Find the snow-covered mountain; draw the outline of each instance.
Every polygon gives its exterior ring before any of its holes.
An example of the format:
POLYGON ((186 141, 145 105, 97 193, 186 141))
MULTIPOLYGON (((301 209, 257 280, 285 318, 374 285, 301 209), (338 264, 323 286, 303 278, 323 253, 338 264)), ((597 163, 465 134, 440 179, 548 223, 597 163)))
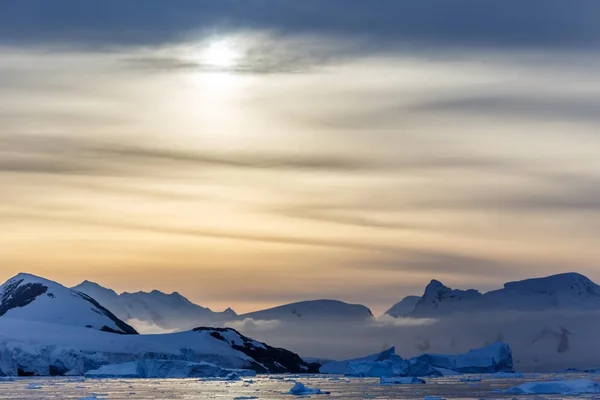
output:
POLYGON ((47 323, 71 326, 122 334, 137 334, 134 328, 125 323, 91 297, 86 294, 68 288, 55 282, 29 274, 20 273, 0 286, 0 317, 14 319, 47 323))
POLYGON ((231 308, 223 312, 214 312, 208 308, 202 307, 193 303, 177 292, 168 294, 155 290, 148 292, 123 293, 119 295, 114 290, 106 288, 96 283, 87 280, 72 288, 76 290, 85 293, 94 298, 104 305, 120 318, 129 322, 133 325, 140 324, 156 326, 165 330, 187 330, 202 325, 213 325, 236 319, 236 314, 231 308))
MULTIPOLYGON (((276 348, 250 338, 231 328, 219 328, 199 327, 185 332, 153 335, 140 335, 131 327, 122 321, 89 295, 65 287, 58 283, 29 274, 19 274, 0 286, 0 375, 80 375, 105 365, 135 362, 147 368, 174 369, 195 374, 211 371, 227 372, 221 368, 247 369, 260 373, 292 373, 317 372, 319 365, 307 363, 296 354, 284 349, 276 348), (165 359, 176 363, 164 364, 165 359)), ((175 295, 176 305, 182 301, 175 295)))
POLYGON ((243 319, 248 318, 256 320, 306 321, 311 320, 326 320, 333 321, 337 320, 352 321, 364 321, 372 319, 373 315, 369 308, 362 305, 354 304, 350 304, 335 300, 313 300, 293 303, 245 314, 238 316, 243 319))
POLYGON ((417 317, 440 316, 466 312, 495 311, 507 310, 522 311, 568 310, 579 310, 583 311, 600 310, 600 287, 583 275, 576 273, 566 273, 540 278, 536 278, 506 283, 503 288, 485 293, 473 289, 465 290, 452 289, 433 279, 427 286, 423 295, 415 305, 413 311, 406 315, 417 317))
POLYGON ((383 314, 396 318, 401 317, 410 314, 414 309, 417 303, 421 300, 421 296, 412 296, 412 295, 404 298, 399 302, 394 305, 388 310, 383 314))

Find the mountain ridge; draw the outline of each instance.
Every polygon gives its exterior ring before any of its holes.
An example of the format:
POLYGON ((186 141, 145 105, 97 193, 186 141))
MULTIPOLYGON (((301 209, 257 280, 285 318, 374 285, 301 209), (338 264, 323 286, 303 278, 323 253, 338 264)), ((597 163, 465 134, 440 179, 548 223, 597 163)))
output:
POLYGON ((569 272, 542 277, 508 282, 504 284, 502 288, 482 293, 474 289, 463 290, 450 288, 436 280, 432 280, 426 287, 423 295, 413 310, 408 316, 417 317, 440 316, 463 312, 491 311, 498 310, 529 311, 542 311, 556 309, 600 309, 600 286, 581 274, 574 272, 569 272))
POLYGON ((60 284, 32 274, 24 273, 19 273, 0 286, 0 317, 58 324, 76 327, 80 327, 121 334, 138 334, 135 329, 117 317, 113 313, 87 294, 68 288, 60 284))

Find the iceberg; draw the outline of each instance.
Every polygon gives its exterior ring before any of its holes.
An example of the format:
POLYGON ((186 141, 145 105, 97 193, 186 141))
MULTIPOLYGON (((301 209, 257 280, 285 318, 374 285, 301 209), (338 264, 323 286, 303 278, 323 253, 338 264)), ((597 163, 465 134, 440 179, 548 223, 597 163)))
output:
POLYGON ((395 346, 385 351, 362 358, 343 361, 332 362, 324 365, 320 368, 320 373, 327 374, 336 374, 354 377, 379 377, 402 376, 441 376, 441 373, 431 366, 418 360, 405 360, 401 357, 395 354, 395 346))
POLYGON ((324 392, 317 388, 310 388, 299 382, 296 382, 294 386, 292 387, 288 393, 289 394, 299 396, 309 395, 316 394, 329 394, 329 392, 324 392))
POLYGON ((578 380, 550 381, 546 382, 529 382, 504 390, 503 393, 514 394, 575 394, 600 393, 600 384, 588 379, 580 379, 578 380))
POLYGON ((251 370, 236 369, 236 370, 222 368, 216 365, 205 362, 190 362, 175 360, 140 360, 138 361, 115 364, 105 365, 97 369, 86 372, 84 376, 92 378, 187 378, 210 377, 218 377, 230 380, 239 380, 241 376, 256 376, 255 372, 251 370))
POLYGON ((492 345, 479 349, 470 350, 468 353, 455 355, 426 354, 407 360, 395 354, 395 347, 363 358, 331 362, 321 366, 319 372, 325 374, 335 374, 356 377, 386 377, 390 376, 407 377, 435 377, 452 375, 464 373, 482 373, 513 372, 513 364, 511 348, 505 343, 499 342, 492 345))
POLYGON ((502 342, 498 342, 491 345, 478 349, 474 349, 464 354, 454 355, 426 354, 416 357, 417 360, 434 367, 447 369, 462 373, 484 373, 507 372, 513 372, 513 362, 511 349, 508 344, 502 342))
POLYGON ((353 359, 341 361, 335 361, 329 362, 325 364, 320 367, 319 372, 323 374, 330 374, 345 375, 347 372, 349 364, 358 363, 376 362, 388 359, 393 355, 395 355, 395 347, 391 347, 391 348, 380 353, 375 354, 360 358, 353 359))
POLYGON ((380 385, 386 385, 407 384, 425 384, 425 380, 415 377, 380 377, 380 385))

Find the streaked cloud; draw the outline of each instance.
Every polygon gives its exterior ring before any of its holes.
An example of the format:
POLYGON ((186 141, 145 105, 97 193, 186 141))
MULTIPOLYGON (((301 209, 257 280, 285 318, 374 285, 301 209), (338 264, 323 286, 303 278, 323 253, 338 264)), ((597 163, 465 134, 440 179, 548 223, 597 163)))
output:
POLYGON ((11 0, 0 3, 0 196, 0 258, 9 275, 20 270, 55 274, 60 281, 95 279, 118 289, 180 291, 203 305, 244 311, 283 302, 323 296, 364 303, 380 312, 407 294, 418 294, 431 278, 441 278, 455 286, 493 288, 508 280, 576 268, 600 281, 596 268, 600 258, 594 251, 600 217, 600 119, 600 59, 593 54, 600 44, 596 1, 547 1, 487 3, 467 0, 434 0, 419 2, 334 0, 328 1, 183 1, 176 6, 167 1, 108 1, 81 6, 76 0, 11 0), (228 42, 238 61, 215 67, 202 53, 215 40, 228 42))

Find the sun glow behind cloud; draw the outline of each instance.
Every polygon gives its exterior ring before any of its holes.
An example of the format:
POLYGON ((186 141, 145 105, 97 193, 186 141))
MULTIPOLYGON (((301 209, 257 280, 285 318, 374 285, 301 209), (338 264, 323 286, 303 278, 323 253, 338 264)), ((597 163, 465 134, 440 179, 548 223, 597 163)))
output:
POLYGON ((235 67, 236 63, 240 60, 241 56, 240 52, 231 41, 224 39, 212 41, 201 51, 199 58, 202 63, 210 67, 223 68, 231 68, 235 67))

